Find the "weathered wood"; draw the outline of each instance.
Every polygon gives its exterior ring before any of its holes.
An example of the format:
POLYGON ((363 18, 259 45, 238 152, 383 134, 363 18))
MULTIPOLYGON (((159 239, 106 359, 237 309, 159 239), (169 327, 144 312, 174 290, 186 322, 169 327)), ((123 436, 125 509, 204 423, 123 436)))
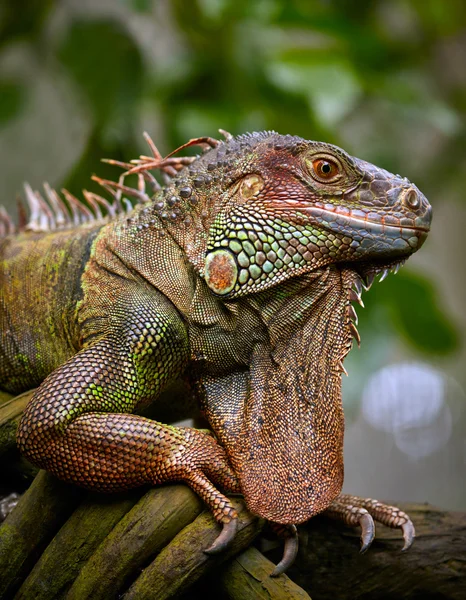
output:
MULTIPOLYGON (((185 485, 171 485, 150 490, 140 500, 123 518, 99 547, 82 570, 66 596, 67 600, 105 600, 118 596, 150 561, 169 542, 202 511, 203 505, 199 498, 185 485)), ((185 552, 190 552, 186 547, 185 552)))
POLYGON ((14 600, 50 600, 62 598, 79 573, 86 562, 101 542, 106 538, 113 528, 135 504, 141 495, 140 491, 112 496, 100 494, 89 494, 86 498, 70 517, 50 543, 17 593, 14 600))
POLYGON ((35 390, 32 390, 15 397, 5 392, 0 391, 0 458, 4 454, 16 448, 16 432, 19 420, 23 411, 35 390))
POLYGON ((124 600, 164 600, 175 597, 188 589, 196 581, 242 550, 248 547, 260 531, 262 523, 245 509, 243 501, 237 500, 232 500, 239 514, 238 521, 238 532, 232 543, 226 551, 215 555, 208 555, 203 551, 210 546, 221 531, 210 513, 204 512, 191 524, 184 528, 142 573, 124 596, 124 600))
POLYGON ((82 492, 75 487, 59 481, 48 473, 41 471, 27 491, 20 500, 17 506, 0 527, 0 598, 9 598, 22 583, 42 552, 62 525, 73 512, 80 500, 82 492))
POLYGON ((310 596, 287 576, 283 574, 275 578, 269 577, 275 565, 270 561, 254 547, 250 547, 235 558, 222 568, 220 575, 214 577, 214 581, 209 583, 216 591, 215 597, 231 600, 310 600, 310 596))
MULTIPOLYGON (((252 551, 220 568, 220 563, 247 546, 257 532, 258 523, 245 512, 249 530, 245 542, 240 535, 230 551, 219 556, 209 558, 203 551, 219 532, 210 515, 203 515, 190 525, 202 509, 201 501, 185 485, 169 486, 117 496, 91 496, 76 510, 83 492, 41 472, 18 506, 0 528, 0 598, 11 598, 22 584, 16 598, 108 599, 126 594, 125 598, 163 598, 186 593, 195 581, 205 575, 206 589, 199 582, 189 594, 190 599, 207 598, 205 590, 217 582, 218 594, 226 598, 247 598, 248 591, 259 585, 272 598, 268 585, 283 579, 261 580, 260 569, 265 567, 264 558, 252 551), (253 554, 261 566, 256 574, 248 558, 253 554), (143 497, 133 506, 140 493, 143 497)), ((288 575, 316 598, 369 598, 375 600, 396 597, 407 599, 429 598, 456 599, 466 597, 466 514, 442 511, 426 505, 402 505, 415 522, 417 537, 414 546, 404 555, 399 551, 402 545, 400 533, 379 526, 375 542, 365 555, 360 556, 358 533, 323 518, 316 518, 300 528, 300 553, 288 575)), ((0 456, 19 460, 13 439, 19 417, 32 392, 14 398, 2 393, 0 397, 0 456)), ((270 556, 275 563, 281 559, 281 547, 270 556)), ((253 597, 261 597, 256 590, 253 597)))
MULTIPOLYGON (((243 558, 224 570, 219 565, 247 547, 258 531, 259 523, 245 511, 241 512, 241 531, 229 551, 217 556, 207 556, 204 551, 220 531, 209 513, 204 513, 189 525, 203 507, 199 499, 184 485, 159 487, 148 491, 131 509, 131 495, 90 497, 77 509, 81 496, 79 490, 41 472, 17 507, 0 528, 0 599, 11 598, 21 585, 17 598, 109 599, 126 593, 125 599, 166 598, 186 593, 194 582, 204 576, 208 589, 217 581, 220 596, 247 598, 246 592, 259 582, 263 589, 283 579, 265 580, 243 558), (67 594, 66 588, 76 578, 67 594)), ((426 505, 401 505, 411 516, 416 526, 417 540, 407 553, 400 553, 402 542, 399 532, 379 526, 376 539, 366 555, 360 556, 358 533, 324 518, 316 518, 300 528, 300 553, 288 576, 316 598, 370 598, 374 600, 401 597, 407 600, 437 598, 457 600, 466 596, 466 514, 442 511, 426 505)), ((190 599, 207 597, 199 583, 189 594, 190 599)), ((273 562, 280 560, 282 551, 280 546, 271 557, 273 562)), ((273 569, 268 565, 266 576, 273 569)))

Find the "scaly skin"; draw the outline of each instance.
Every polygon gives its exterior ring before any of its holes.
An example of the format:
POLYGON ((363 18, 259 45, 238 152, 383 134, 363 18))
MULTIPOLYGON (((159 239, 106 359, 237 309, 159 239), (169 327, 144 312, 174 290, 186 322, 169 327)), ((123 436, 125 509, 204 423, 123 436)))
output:
MULTIPOLYGON (((64 479, 96 490, 112 491, 149 483, 184 480, 204 499, 218 520, 229 528, 212 550, 222 548, 234 532, 235 512, 228 498, 216 488, 243 494, 250 510, 276 524, 295 525, 326 509, 350 522, 354 502, 336 500, 343 482, 343 415, 340 390, 342 363, 356 334, 351 301, 358 300, 361 282, 407 258, 423 244, 430 225, 431 209, 423 194, 410 182, 351 156, 331 145, 266 132, 232 138, 218 144, 178 172, 162 191, 128 215, 62 232, 21 234, 0 239, 0 387, 15 393, 42 382, 24 414, 18 432, 19 448, 32 462, 64 479), (182 374, 191 381, 217 439, 196 430, 171 427, 131 413, 152 402, 169 382, 182 374)), ((147 171, 151 164, 141 159, 137 171, 147 171)), ((380 509, 373 514, 390 521, 380 509)))

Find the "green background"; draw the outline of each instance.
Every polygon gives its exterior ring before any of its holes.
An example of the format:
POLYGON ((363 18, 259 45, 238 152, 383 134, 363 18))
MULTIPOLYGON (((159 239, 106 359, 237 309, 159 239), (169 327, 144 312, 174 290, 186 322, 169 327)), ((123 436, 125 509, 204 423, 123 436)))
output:
POLYGON ((449 507, 465 507, 466 494, 461 483, 466 466, 465 361, 466 316, 465 305, 466 137, 464 120, 466 104, 466 4, 461 0, 329 1, 241 0, 65 0, 24 0, 20 2, 0 2, 0 201, 14 214, 14 202, 26 179, 37 190, 45 180, 58 189, 64 186, 77 195, 83 187, 97 190, 89 180, 91 173, 117 178, 115 169, 99 162, 103 156, 126 160, 147 152, 141 134, 147 129, 164 155, 193 136, 216 136, 219 127, 236 134, 265 128, 339 144, 349 152, 415 181, 434 206, 433 229, 421 252, 412 257, 406 267, 364 296, 366 310, 359 310, 362 350, 353 350, 345 364, 351 377, 343 382, 347 421, 346 490, 393 499, 426 500, 449 507))

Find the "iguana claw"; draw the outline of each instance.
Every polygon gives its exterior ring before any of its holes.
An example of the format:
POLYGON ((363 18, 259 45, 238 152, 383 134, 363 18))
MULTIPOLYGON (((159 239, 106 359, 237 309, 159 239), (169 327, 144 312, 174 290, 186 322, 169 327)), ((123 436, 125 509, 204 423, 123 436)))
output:
POLYGON ((285 572, 293 563, 296 557, 298 551, 299 543, 296 526, 292 525, 288 527, 288 535, 285 539, 283 556, 281 560, 275 567, 271 574, 271 577, 276 577, 285 572))
POLYGON ((209 548, 205 549, 204 552, 209 555, 216 554, 223 552, 230 544, 233 540, 236 534, 237 530, 237 518, 233 518, 228 522, 223 524, 223 527, 221 532, 209 548))
POLYGON ((368 549, 372 542, 375 536, 375 527, 373 519, 371 515, 366 512, 360 516, 359 520, 359 524, 361 528, 361 543, 360 554, 364 553, 368 549))
POLYGON ((409 518, 405 523, 401 525, 402 532, 404 541, 405 542, 402 551, 408 550, 411 546, 414 540, 415 534, 415 529, 412 522, 409 518))

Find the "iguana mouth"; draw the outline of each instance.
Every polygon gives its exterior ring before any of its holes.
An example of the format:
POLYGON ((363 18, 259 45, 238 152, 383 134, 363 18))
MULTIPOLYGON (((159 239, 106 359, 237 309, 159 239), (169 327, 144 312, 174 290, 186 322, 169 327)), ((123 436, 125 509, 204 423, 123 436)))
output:
POLYGON ((340 212, 337 207, 334 211, 312 206, 300 209, 300 212, 304 212, 308 215, 315 217, 320 225, 331 231, 335 231, 335 225, 337 225, 339 231, 348 229, 365 230, 369 233, 376 235, 385 234, 392 238, 401 238, 405 239, 410 234, 427 234, 430 228, 429 226, 430 220, 427 214, 421 217, 416 217, 416 219, 408 219, 414 223, 408 225, 402 222, 405 219, 399 219, 399 224, 396 224, 383 222, 384 216, 381 217, 382 222, 377 222, 366 217, 362 219, 362 211, 358 210, 358 214, 356 217, 350 209, 347 213, 340 212))

